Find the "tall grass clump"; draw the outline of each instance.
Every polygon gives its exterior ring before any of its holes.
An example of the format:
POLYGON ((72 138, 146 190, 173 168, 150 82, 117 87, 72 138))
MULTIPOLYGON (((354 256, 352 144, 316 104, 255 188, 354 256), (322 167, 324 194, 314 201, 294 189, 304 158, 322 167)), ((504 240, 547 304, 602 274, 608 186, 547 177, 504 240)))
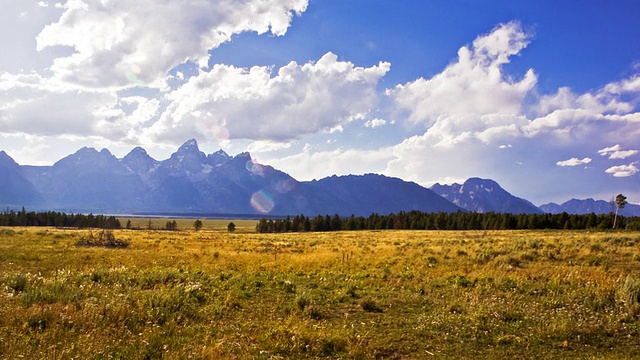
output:
POLYGON ((619 297, 621 301, 625 304, 634 315, 640 315, 640 278, 628 275, 624 282, 620 286, 618 290, 619 297))
POLYGON ((10 280, 9 284, 9 288, 13 290, 15 292, 24 292, 27 286, 28 280, 26 276, 22 274, 17 274, 19 275, 16 275, 10 280))

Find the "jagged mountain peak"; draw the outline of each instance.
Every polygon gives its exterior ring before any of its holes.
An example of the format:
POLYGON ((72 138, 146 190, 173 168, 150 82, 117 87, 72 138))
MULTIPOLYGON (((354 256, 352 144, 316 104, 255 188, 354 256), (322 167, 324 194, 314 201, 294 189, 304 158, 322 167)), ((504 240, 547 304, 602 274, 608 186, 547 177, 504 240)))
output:
POLYGON ((221 149, 211 154, 212 155, 221 156, 229 158, 229 155, 223 150, 221 149))
POLYGON ((106 148, 99 151, 92 147, 83 147, 74 153, 54 163, 53 167, 56 168, 79 165, 83 164, 89 167, 103 167, 111 165, 118 162, 117 158, 106 148))
POLYGON ((175 160, 177 159, 182 161, 187 157, 194 157, 200 160, 206 159, 206 155, 199 149, 197 141, 194 139, 190 139, 178 148, 176 152, 171 155, 171 159, 175 160))
POLYGON ((179 147, 178 152, 184 152, 189 151, 198 152, 200 151, 198 145, 197 140, 192 138, 193 139, 190 139, 184 143, 179 147))
POLYGON ((234 157, 234 160, 247 160, 251 161, 252 159, 251 154, 248 152, 242 152, 234 157))
POLYGON ((502 188, 498 183, 493 180, 474 177, 467 180, 461 185, 460 184, 444 185, 436 184, 430 188, 443 197, 466 210, 484 213, 487 212, 512 213, 539 213, 543 212, 530 202, 512 195, 502 188))
POLYGON ((126 162, 134 159, 139 160, 137 159, 150 160, 155 161, 147 152, 144 148, 138 146, 138 147, 133 148, 122 160, 126 162))
POLYGON ((140 175, 142 179, 147 180, 148 178, 149 172, 157 168, 159 162, 149 156, 145 149, 141 147, 134 147, 125 157, 121 159, 122 164, 131 171, 140 175))
POLYGON ((221 149, 211 154, 207 155, 206 160, 208 164, 214 167, 218 167, 223 165, 228 162, 231 158, 226 152, 221 149))
POLYGON ((132 155, 139 155, 137 154, 144 155, 148 155, 147 151, 143 148, 139 146, 137 146, 131 150, 127 156, 132 155))

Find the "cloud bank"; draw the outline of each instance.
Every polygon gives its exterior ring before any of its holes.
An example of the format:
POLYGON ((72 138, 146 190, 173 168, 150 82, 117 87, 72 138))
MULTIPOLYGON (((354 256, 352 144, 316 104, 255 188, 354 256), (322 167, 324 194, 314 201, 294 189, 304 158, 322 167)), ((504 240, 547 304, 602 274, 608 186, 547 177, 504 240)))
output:
POLYGON ((194 0, 175 1, 165 0, 108 1, 92 0, 69 0, 62 5, 64 12, 58 21, 46 26, 36 38, 38 50, 59 46, 72 48, 71 55, 55 58, 51 68, 56 77, 66 82, 92 88, 125 87, 136 85, 155 85, 174 67, 187 61, 192 61, 205 69, 209 60, 208 51, 231 39, 232 35, 252 30, 260 34, 269 32, 277 36, 285 35, 294 14, 300 14, 306 10, 307 0, 255 0, 245 1, 223 0, 208 1, 194 0))
POLYGON ((308 0, 123 1, 69 0, 63 3, 41 2, 12 2, 1 17, 0 30, 11 30, 20 39, 6 48, 17 57, 0 59, 0 136, 5 139, 29 138, 29 144, 15 149, 27 159, 39 156, 32 149, 52 149, 43 145, 50 139, 89 139, 106 147, 130 145, 170 149, 193 137, 213 147, 242 147, 302 179, 319 178, 333 174, 379 172, 427 185, 478 176, 495 179, 518 196, 542 199, 568 193, 597 197, 601 191, 637 189, 640 128, 640 75, 633 75, 585 93, 576 93, 569 87, 561 87, 551 93, 540 93, 537 74, 532 68, 515 78, 505 70, 515 56, 521 56, 535 39, 517 21, 501 24, 459 49, 455 58, 437 74, 396 85, 382 82, 393 65, 383 59, 363 67, 329 51, 318 58, 276 66, 236 67, 215 62, 216 48, 244 32, 284 36, 295 18, 307 10, 308 0))
POLYGON ((634 164, 613 166, 598 163, 594 165, 599 173, 559 173, 556 167, 573 167, 577 165, 591 163, 592 157, 566 159, 573 153, 608 155, 609 159, 624 159, 638 154, 637 150, 621 150, 635 144, 640 136, 640 114, 635 110, 640 93, 637 77, 611 83, 592 93, 575 94, 568 88, 560 88, 555 94, 539 95, 535 88, 537 77, 532 70, 527 71, 522 79, 515 80, 504 72, 504 65, 527 46, 531 39, 515 21, 497 27, 487 34, 477 38, 470 47, 462 47, 458 53, 458 58, 440 73, 429 79, 420 79, 388 90, 387 94, 409 122, 425 125, 425 132, 408 138, 394 147, 394 159, 387 164, 386 173, 429 185, 447 178, 467 178, 473 176, 484 176, 494 178, 516 193, 534 196, 533 187, 568 193, 579 184, 580 191, 589 192, 587 183, 599 184, 607 173, 617 177, 632 176, 637 173, 634 164), (609 144, 619 142, 616 147, 606 148, 609 144))
POLYGON ((327 53, 316 62, 302 65, 292 62, 278 70, 274 76, 268 67, 256 67, 245 69, 224 65, 215 65, 211 71, 199 73, 178 89, 165 95, 170 103, 158 122, 149 130, 153 137, 160 139, 171 137, 183 138, 198 137, 216 141, 231 139, 245 139, 282 141, 295 139, 302 136, 332 129, 356 119, 364 118, 377 103, 376 87, 380 78, 390 69, 390 64, 383 62, 368 68, 357 67, 349 62, 339 61, 335 54, 327 53))

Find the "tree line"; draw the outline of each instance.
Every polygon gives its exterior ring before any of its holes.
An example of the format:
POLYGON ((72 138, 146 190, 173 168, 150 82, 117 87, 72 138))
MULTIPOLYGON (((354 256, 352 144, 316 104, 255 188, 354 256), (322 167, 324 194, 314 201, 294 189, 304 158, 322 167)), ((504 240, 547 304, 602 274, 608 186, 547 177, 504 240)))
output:
POLYGON ((87 228, 120 229, 121 225, 119 219, 114 216, 97 215, 89 214, 68 214, 60 212, 49 211, 45 212, 37 212, 33 211, 27 212, 23 207, 21 211, 7 210, 0 213, 0 226, 39 226, 62 227, 87 228))
MULTIPOLYGON (((450 213, 441 212, 435 213, 426 213, 418 211, 411 211, 386 215, 372 214, 368 217, 356 216, 345 217, 325 215, 319 215, 313 218, 302 215, 280 219, 273 219, 261 218, 256 226, 256 231, 260 233, 303 232, 351 230, 374 230, 397 229, 430 230, 533 230, 556 229, 577 230, 592 229, 603 230, 612 228, 615 217, 613 213, 609 214, 596 214, 592 213, 581 215, 564 213, 556 214, 525 214, 460 212, 450 213)), ((640 217, 625 217, 617 214, 617 228, 632 230, 640 230, 640 217)))

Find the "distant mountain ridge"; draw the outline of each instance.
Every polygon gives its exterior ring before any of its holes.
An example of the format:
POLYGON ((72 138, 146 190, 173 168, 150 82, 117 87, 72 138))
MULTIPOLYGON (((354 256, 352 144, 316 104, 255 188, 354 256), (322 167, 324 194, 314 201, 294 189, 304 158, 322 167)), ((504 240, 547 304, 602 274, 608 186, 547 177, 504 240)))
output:
MULTIPOLYGON (((311 181, 299 181, 287 174, 270 166, 257 163, 247 152, 232 156, 220 150, 208 155, 200 151, 196 140, 191 139, 178 148, 169 158, 161 161, 154 159, 141 147, 133 148, 124 158, 118 159, 106 149, 99 150, 85 147, 49 166, 18 165, 5 151, 0 151, 0 207, 18 208, 23 206, 36 210, 51 210, 71 212, 122 214, 131 213, 187 213, 254 214, 259 215, 330 214, 367 216, 373 213, 384 214, 415 210, 426 212, 451 212, 462 211, 525 214, 565 212, 575 214, 612 212, 610 202, 589 199, 579 200, 573 199, 560 205, 551 203, 537 207, 527 200, 512 195, 491 179, 470 178, 462 184, 443 185, 435 184, 429 189, 412 182, 376 174, 337 176, 311 181)), ((640 206, 628 204, 620 213, 629 216, 640 216, 640 206)))
MULTIPOLYGON (((615 205, 613 205, 609 202, 602 200, 595 200, 591 198, 582 200, 572 199, 562 204, 550 203, 544 204, 540 206, 540 209, 547 213, 551 213, 555 214, 565 212, 571 214, 587 214, 591 213, 600 214, 615 212, 615 205)), ((631 204, 627 204, 624 208, 619 211, 619 214, 626 216, 640 216, 640 205, 631 204)))
POLYGON ((453 212, 462 210, 424 187, 398 179, 377 175, 335 177, 309 182, 301 182, 270 166, 259 164, 247 153, 230 156, 221 150, 208 155, 198 149, 197 140, 191 139, 178 148, 168 159, 160 161, 153 159, 142 147, 136 147, 120 160, 105 149, 83 148, 50 166, 19 166, 4 151, 0 155, 0 165, 6 178, 11 177, 0 190, 0 206, 28 206, 39 209, 80 212, 113 213, 181 213, 270 214, 275 215, 298 214, 317 214, 364 215, 415 210, 430 212, 453 212))

